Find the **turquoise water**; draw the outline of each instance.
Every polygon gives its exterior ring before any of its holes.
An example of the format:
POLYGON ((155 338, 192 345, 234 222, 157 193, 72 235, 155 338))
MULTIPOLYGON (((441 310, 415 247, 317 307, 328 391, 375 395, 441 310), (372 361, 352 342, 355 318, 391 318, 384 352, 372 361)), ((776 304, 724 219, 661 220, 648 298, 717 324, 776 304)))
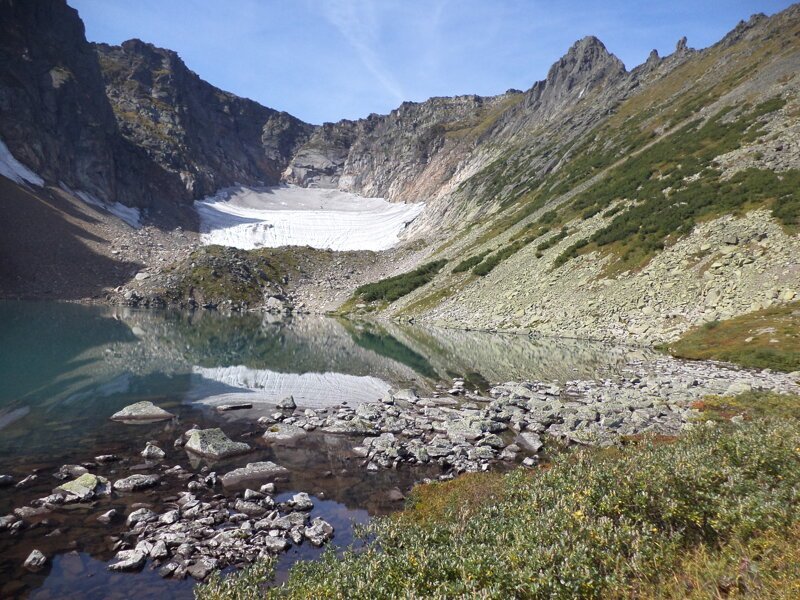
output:
MULTIPOLYGON (((402 506, 388 497, 393 487, 405 492, 426 473, 409 469, 368 474, 350 450, 360 440, 314 433, 291 447, 270 447, 257 444, 262 429, 253 423, 259 415, 271 412, 274 401, 291 393, 301 408, 340 405, 378 399, 390 387, 414 387, 425 392, 462 375, 473 388, 486 390, 492 383, 524 378, 560 380, 607 375, 631 359, 643 357, 639 350, 571 340, 534 340, 524 337, 385 324, 355 323, 318 316, 279 320, 261 315, 226 316, 211 312, 148 311, 69 304, 0 302, 0 471, 20 480, 34 471, 39 477, 29 488, 0 488, 0 516, 49 493, 58 482, 51 475, 61 464, 86 462, 100 454, 114 453, 134 460, 149 439, 167 451, 166 462, 197 470, 182 450, 173 448, 173 440, 192 425, 222 427, 233 439, 243 436, 257 446, 257 452, 213 466, 218 472, 257 460, 273 460, 289 468, 292 475, 278 487, 282 495, 304 490, 315 497, 315 513, 336 525, 335 544, 345 546, 352 542, 352 525, 402 506), (142 400, 150 400, 178 415, 172 422, 131 426, 108 420, 121 407, 142 400), (253 410, 219 414, 212 407, 231 400, 252 402, 253 410)), ((105 567, 114 554, 107 536, 120 534, 121 525, 103 526, 96 521, 99 507, 50 513, 15 537, 0 531, 0 597, 65 598, 148 597, 191 597, 192 581, 165 581, 147 567, 139 574, 110 574, 105 567), (32 575, 20 567, 32 548, 38 548, 50 558, 47 569, 32 575)), ((319 551, 303 545, 288 552, 281 560, 280 575, 296 560, 313 558, 319 551)), ((125 512, 136 502, 159 503, 153 492, 107 501, 125 512)), ((112 479, 117 475, 114 465, 91 469, 112 479)), ((179 491, 160 488, 159 494, 179 491)))

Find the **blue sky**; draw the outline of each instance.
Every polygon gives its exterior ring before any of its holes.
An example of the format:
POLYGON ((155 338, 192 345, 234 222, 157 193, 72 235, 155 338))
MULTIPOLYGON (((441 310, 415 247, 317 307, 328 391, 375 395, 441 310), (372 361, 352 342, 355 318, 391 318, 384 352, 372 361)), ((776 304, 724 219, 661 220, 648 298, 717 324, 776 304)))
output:
POLYGON ((177 51, 190 68, 213 85, 315 123, 386 113, 405 100, 420 101, 432 96, 474 93, 491 96, 510 88, 529 89, 578 38, 594 34, 630 68, 644 61, 653 47, 663 56, 672 52, 678 39, 685 34, 691 47, 703 48, 717 41, 740 21, 759 11, 770 15, 792 4, 789 0, 672 0, 664 2, 605 0, 235 0, 68 0, 84 19, 88 40, 117 44, 134 37, 177 51))

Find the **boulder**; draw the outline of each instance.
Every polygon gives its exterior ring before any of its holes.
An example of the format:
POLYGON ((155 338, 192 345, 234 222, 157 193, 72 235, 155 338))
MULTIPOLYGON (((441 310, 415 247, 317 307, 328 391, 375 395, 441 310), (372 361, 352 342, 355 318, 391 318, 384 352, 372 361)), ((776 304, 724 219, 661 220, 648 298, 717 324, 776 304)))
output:
POLYGON ((296 409, 296 404, 292 395, 289 396, 284 398, 277 403, 277 407, 284 409, 296 409))
POLYGON ((725 395, 737 395, 748 392, 752 391, 752 387, 749 381, 743 380, 736 380, 728 386, 725 395))
POLYGON ((220 428, 213 428, 202 430, 193 430, 185 446, 186 450, 198 455, 214 459, 219 459, 246 453, 251 450, 250 446, 245 443, 232 441, 220 428))
POLYGON ((333 537, 334 529, 332 525, 319 518, 315 518, 312 522, 311 526, 304 529, 304 536, 315 546, 320 546, 333 537))
POLYGON ((165 452, 157 446, 151 443, 147 443, 145 449, 141 452, 141 456, 149 460, 159 460, 165 458, 165 452))
POLYGON ((240 486, 249 483, 267 480, 275 477, 279 475, 285 475, 289 470, 268 460, 263 462, 249 463, 244 467, 236 469, 225 474, 221 478, 222 482, 225 487, 231 487, 240 486))
POLYGON ((144 565, 145 559, 145 555, 139 551, 133 550, 121 550, 115 557, 117 562, 108 565, 108 569, 114 571, 131 571, 140 569, 144 565))
POLYGON ((533 453, 537 453, 543 446, 540 436, 537 434, 529 431, 525 431, 518 434, 516 441, 518 445, 533 453))
POLYGON ((261 517, 267 512, 266 508, 256 502, 244 500, 236 500, 234 507, 236 511, 252 517, 261 517))
POLYGON ((55 494, 60 491, 66 493, 65 502, 81 502, 90 500, 96 496, 107 495, 109 492, 107 479, 88 473, 86 473, 73 480, 62 484, 53 490, 55 494))
POLYGON ((309 496, 306 492, 301 492, 294 495, 287 503, 293 510, 300 511, 308 511, 313 509, 313 503, 309 496))
POLYGON ((115 481, 113 485, 114 490, 121 492, 133 492, 155 486, 160 480, 160 476, 153 474, 135 474, 125 478, 115 481))
POLYGON ((213 571, 217 569, 218 563, 216 559, 205 557, 201 557, 190 565, 187 569, 187 573, 197 580, 203 580, 213 571))
POLYGON ((149 401, 143 401, 127 406, 111 416, 111 420, 126 422, 131 421, 158 421, 172 419, 174 415, 165 410, 158 407, 149 401))
POLYGON ((68 464, 66 465, 62 465, 54 475, 54 477, 60 480, 63 480, 71 478, 76 478, 88 472, 86 468, 80 465, 68 464))
POLYGON ((402 389, 391 393, 393 400, 398 401, 403 401, 411 403, 416 403, 419 399, 417 392, 412 389, 408 388, 406 389, 402 389))
POLYGON ((269 536, 264 539, 262 545, 264 550, 269 553, 276 554, 285 550, 289 547, 289 543, 286 539, 279 537, 275 537, 269 536))
POLYGON ((139 508, 131 513, 128 517, 126 522, 130 526, 132 526, 140 522, 140 521, 149 522, 156 520, 157 515, 150 510, 146 508, 139 508))
POLYGON ((264 440, 272 442, 291 442, 308 434, 303 428, 293 425, 281 423, 277 423, 268 427, 262 437, 264 440))

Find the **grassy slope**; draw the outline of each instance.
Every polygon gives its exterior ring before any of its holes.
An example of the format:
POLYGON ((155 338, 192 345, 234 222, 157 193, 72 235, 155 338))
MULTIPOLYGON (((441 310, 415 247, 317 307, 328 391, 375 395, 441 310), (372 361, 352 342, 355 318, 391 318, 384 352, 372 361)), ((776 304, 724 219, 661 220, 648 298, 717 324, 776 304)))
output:
MULTIPOLYGON (((284 586, 267 591, 268 597, 307 598, 468 597, 505 598, 652 598, 723 597, 735 589, 738 597, 791 597, 800 584, 800 573, 790 557, 799 555, 800 540, 782 534, 800 528, 800 428, 800 398, 752 395, 743 400, 711 398, 702 406, 708 418, 744 410, 746 419, 738 426, 723 420, 712 427, 700 426, 675 441, 636 440, 622 449, 576 451, 558 457, 550 467, 533 471, 519 469, 507 475, 477 474, 416 488, 404 513, 377 522, 372 529, 376 539, 364 552, 326 553, 320 561, 296 564, 284 586), (749 414, 747 407, 765 400, 763 410, 749 414)), ((241 598, 260 591, 252 572, 240 584, 235 577, 216 581, 198 591, 199 598, 241 598)))
POLYGON ((678 357, 692 359, 713 359, 731 362, 752 368, 769 368, 782 371, 800 371, 800 301, 747 314, 728 320, 708 323, 685 334, 682 338, 666 347, 669 352, 678 357))

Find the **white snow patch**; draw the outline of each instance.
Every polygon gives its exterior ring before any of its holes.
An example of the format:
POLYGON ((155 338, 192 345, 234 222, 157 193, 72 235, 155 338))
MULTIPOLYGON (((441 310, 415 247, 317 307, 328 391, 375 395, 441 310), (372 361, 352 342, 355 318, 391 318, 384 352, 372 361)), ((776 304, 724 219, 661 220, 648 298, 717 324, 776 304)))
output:
POLYGON ((201 403, 213 405, 232 401, 233 399, 255 403, 275 404, 291 394, 298 406, 316 408, 328 407, 347 401, 351 407, 359 404, 378 400, 391 388, 390 384, 380 379, 369 376, 358 376, 332 372, 286 373, 264 370, 251 369, 244 366, 230 366, 213 368, 193 367, 192 372, 206 379, 222 383, 230 387, 246 390, 246 394, 223 394, 208 396, 199 400, 201 403))
POLYGON ((126 206, 118 202, 110 203, 104 202, 88 192, 70 190, 67 186, 62 183, 61 187, 71 194, 75 195, 88 204, 102 209, 119 218, 130 226, 137 229, 141 227, 141 214, 138 208, 126 206))
POLYGON ((254 189, 241 187, 224 190, 214 196, 196 202, 195 206, 200 218, 201 239, 206 244, 217 244, 245 249, 262 247, 303 246, 341 251, 350 250, 386 250, 397 244, 401 233, 424 209, 424 203, 402 204, 389 202, 381 198, 367 198, 339 190, 280 186, 270 188, 254 189))
POLYGON ((40 187, 44 185, 44 180, 38 175, 30 169, 18 161, 11 153, 3 141, 0 139, 0 175, 4 176, 17 183, 30 183, 40 187))

